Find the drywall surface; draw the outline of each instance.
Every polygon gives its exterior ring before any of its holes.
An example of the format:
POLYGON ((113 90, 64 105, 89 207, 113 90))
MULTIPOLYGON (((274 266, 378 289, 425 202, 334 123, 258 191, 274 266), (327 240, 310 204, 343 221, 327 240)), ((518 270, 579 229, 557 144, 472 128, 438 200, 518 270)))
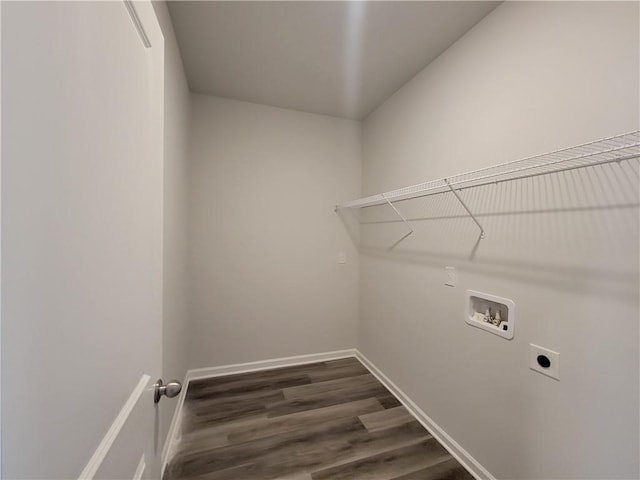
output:
POLYGON ((334 204, 359 196, 360 189, 360 126, 357 122, 202 95, 192 95, 190 124, 192 321, 191 366, 196 368, 350 348, 355 344, 358 300, 358 263, 355 248, 338 215, 334 213, 334 204), (338 252, 346 252, 347 264, 338 264, 338 252))
MULTIPOLYGON (((156 21, 143 23, 153 47, 146 50, 123 2, 2 2, 2 186, 2 479, 77 479, 143 374, 160 375, 162 300, 162 36, 156 21)), ((148 453, 147 466, 153 463, 153 409, 151 400, 147 405, 145 444, 128 443, 128 452, 148 453)), ((148 19, 153 17, 149 3, 139 3, 136 9, 148 19)))
MULTIPOLYGON (((437 423, 497 478, 638 478, 639 377, 638 364, 638 179, 637 166, 615 165, 587 173, 570 172, 553 178, 539 177, 460 193, 472 208, 481 213, 487 235, 470 261, 479 230, 450 194, 397 204, 414 222, 416 234, 388 250, 406 231, 401 222, 362 225, 360 350, 403 389, 437 423), (515 338, 509 341, 464 323, 464 290, 468 288, 512 299, 516 306, 515 338), (528 369, 529 342, 560 352, 560 382, 528 369), (458 286, 445 287, 445 265, 458 267, 458 286)), ((512 2, 500 6, 367 118, 363 126, 363 194, 368 195, 639 129, 639 3, 545 2, 512 2)), ((365 217, 371 223, 395 219, 388 209, 365 217)))
MULTIPOLYGON (((166 3, 153 1, 153 5, 165 40, 165 59, 164 98, 165 102, 164 129, 164 196, 163 213, 164 217, 163 262, 163 356, 162 374, 165 382, 173 379, 184 380, 188 364, 189 319, 188 304, 188 157, 189 92, 173 28, 166 3)), ((160 440, 164 441, 177 404, 176 400, 166 399, 159 403, 160 414, 160 440)))

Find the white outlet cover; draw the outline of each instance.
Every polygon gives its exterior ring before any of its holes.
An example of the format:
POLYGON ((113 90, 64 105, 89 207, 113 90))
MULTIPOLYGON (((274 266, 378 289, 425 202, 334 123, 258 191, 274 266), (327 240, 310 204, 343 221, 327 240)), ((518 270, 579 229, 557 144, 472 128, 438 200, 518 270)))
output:
POLYGON ((455 287, 457 283, 457 279, 458 279, 456 268, 452 266, 445 266, 445 271, 446 275, 445 286, 455 287))
POLYGON ((347 262, 347 256, 346 252, 339 252, 338 255, 338 264, 346 264, 347 262))
POLYGON ((530 350, 529 363, 530 369, 552 378, 559 380, 559 366, 560 368, 559 359, 560 355, 559 353, 534 344, 530 344, 530 350), (546 367, 540 364, 538 360, 538 356, 543 356, 549 359, 550 365, 546 367))

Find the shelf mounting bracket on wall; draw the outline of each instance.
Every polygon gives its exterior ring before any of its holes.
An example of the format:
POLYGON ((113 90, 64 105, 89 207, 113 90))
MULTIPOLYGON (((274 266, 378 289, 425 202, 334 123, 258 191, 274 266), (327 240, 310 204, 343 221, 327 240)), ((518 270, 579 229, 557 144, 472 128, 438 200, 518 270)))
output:
POLYGON ((408 237, 414 233, 414 231, 411 225, 405 217, 401 213, 393 204, 388 198, 386 198, 384 194, 381 194, 382 197, 386 202, 394 211, 400 218, 410 231, 402 237, 391 246, 388 250, 391 250, 408 237))
POLYGON ((447 186, 457 199, 466 211, 471 218, 476 224, 480 230, 480 239, 485 239, 485 234, 484 230, 482 226, 467 206, 460 196, 450 184, 448 180, 445 177, 444 181, 447 186))

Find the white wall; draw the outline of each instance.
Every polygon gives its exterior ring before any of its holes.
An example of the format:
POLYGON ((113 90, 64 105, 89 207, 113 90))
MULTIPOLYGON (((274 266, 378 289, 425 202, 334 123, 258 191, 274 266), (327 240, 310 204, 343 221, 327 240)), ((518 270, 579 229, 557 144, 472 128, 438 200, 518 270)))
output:
MULTIPOLYGON (((162 37, 156 22, 144 22, 153 47, 146 50, 122 2, 2 2, 2 396, 2 478, 77 478, 141 377, 160 374, 162 322, 162 148, 161 139, 162 37)), ((128 443, 129 451, 152 453, 154 408, 146 391, 146 444, 128 443)), ((151 6, 138 4, 139 11, 150 12, 151 6)))
MULTIPOLYGON (((188 366, 189 319, 188 298, 188 161, 187 155, 188 147, 189 91, 166 2, 153 2, 154 7, 165 40, 164 119, 164 195, 163 212, 164 216, 163 293, 163 359, 162 374, 165 382, 175 379, 184 380, 188 366)), ((159 405, 161 412, 160 440, 164 441, 177 403, 176 399, 164 399, 159 405)))
POLYGON ((360 125, 356 122, 201 95, 192 95, 190 149, 192 310, 191 367, 204 367, 270 358, 352 348, 356 343, 358 262, 354 247, 333 207, 335 203, 358 197, 360 192, 360 125), (347 251, 348 263, 340 266, 336 260, 340 251, 347 251))
MULTIPOLYGON (((395 223, 362 226, 363 242, 368 245, 361 258, 360 349, 404 390, 429 415, 497 478, 638 478, 639 375, 638 364, 638 207, 597 212, 551 212, 547 214, 484 216, 487 239, 481 243, 474 261, 468 261, 478 230, 469 219, 416 222, 418 233, 390 252, 385 248, 404 231, 395 223), (464 324, 464 290, 469 288, 511 298, 516 302, 517 320, 514 340, 508 341, 464 324), (528 344, 532 342, 561 352, 561 378, 559 382, 528 370, 528 344), (444 287, 444 265, 458 266, 460 279, 457 288, 444 287)), ((512 2, 500 6, 367 118, 363 127, 363 194, 370 194, 639 129, 639 3, 543 2, 512 2)), ((568 174, 552 183, 548 180, 521 182, 516 189, 503 185, 474 194, 464 193, 474 209, 522 207, 519 198, 528 194, 540 203, 547 194, 562 197, 586 179, 580 174, 568 174)), ((462 210, 446 197, 402 205, 413 217, 428 216, 428 210, 452 214, 462 210)), ((631 192, 637 205, 637 177, 631 171, 631 192)))

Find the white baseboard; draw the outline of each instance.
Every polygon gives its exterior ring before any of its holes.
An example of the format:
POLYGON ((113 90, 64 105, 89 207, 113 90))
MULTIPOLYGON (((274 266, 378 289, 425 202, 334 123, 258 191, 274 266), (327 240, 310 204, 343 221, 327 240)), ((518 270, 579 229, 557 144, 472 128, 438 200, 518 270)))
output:
POLYGON ((419 407, 393 382, 364 355, 360 351, 356 350, 355 356, 406 408, 429 432, 433 437, 441 443, 443 447, 475 477, 480 480, 496 480, 494 476, 487 470, 437 424, 419 407))
POLYGON ((303 355, 251 362, 215 367, 188 370, 187 375, 188 379, 192 380, 234 374, 244 373, 282 367, 300 365, 356 356, 356 349, 348 349, 344 350, 303 355))
POLYGON ((480 480, 496 480, 494 476, 478 462, 423 411, 394 383, 364 355, 357 348, 338 351, 296 356, 237 364, 207 368, 193 369, 187 372, 183 387, 165 443, 162 456, 162 466, 161 479, 168 463, 175 452, 175 448, 180 438, 181 418, 185 395, 190 381, 199 379, 264 370, 282 367, 293 366, 352 357, 357 358, 407 409, 443 446, 457 460, 475 477, 480 480))
POLYGON ((265 370, 276 368, 300 365, 351 357, 356 357, 356 349, 347 349, 344 350, 303 355, 243 363, 214 367, 191 369, 187 371, 183 385, 163 449, 162 458, 161 478, 163 477, 166 467, 173 456, 180 437, 182 413, 186 392, 190 381, 200 379, 265 370))

